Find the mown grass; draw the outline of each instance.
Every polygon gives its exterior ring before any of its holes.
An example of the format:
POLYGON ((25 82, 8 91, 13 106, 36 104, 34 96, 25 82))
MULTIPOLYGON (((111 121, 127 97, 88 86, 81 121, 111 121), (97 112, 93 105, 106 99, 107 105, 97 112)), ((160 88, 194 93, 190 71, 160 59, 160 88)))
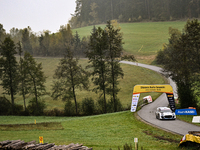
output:
MULTIPOLYGON (((150 22, 130 23, 120 23, 121 29, 122 34, 123 32, 123 41, 125 44, 123 45, 125 52, 127 52, 135 55, 138 61, 139 62, 149 64, 154 60, 157 53, 162 47, 163 43, 167 43, 168 41, 169 36, 168 31, 169 27, 178 28, 176 29, 183 30, 185 23, 186 25, 186 21, 174 21, 172 22, 150 22)), ((85 36, 89 36, 91 34, 93 26, 89 26, 87 27, 86 27, 74 29, 73 30, 74 35, 76 31, 80 34, 81 37, 85 36)), ((106 28, 105 27, 105 25, 96 25, 96 27, 106 28)))
POLYGON ((125 143, 134 145, 134 138, 138 138, 139 143, 139 147, 142 147, 146 150, 169 150, 173 149, 174 150, 178 149, 178 144, 182 136, 172 134, 153 127, 149 125, 145 124, 137 119, 134 114, 129 111, 125 111, 123 112, 115 113, 84 117, 47 117, 20 117, 14 116, 16 117, 8 116, 10 117, 0 116, 0 124, 9 123, 13 123, 18 124, 24 121, 27 123, 33 123, 35 118, 39 122, 49 122, 47 121, 61 122, 63 130, 48 130, 12 131, 0 131, 0 141, 8 140, 15 140, 20 139, 26 141, 30 141, 34 140, 39 141, 39 136, 43 136, 44 142, 53 143, 57 145, 61 145, 73 143, 82 143, 86 146, 91 147, 95 150, 109 150, 110 147, 114 150, 117 150, 119 145, 120 149, 125 143))
MULTIPOLYGON (((132 92, 133 88, 136 84, 165 84, 166 82, 162 75, 159 74, 151 70, 150 70, 136 66, 129 65, 125 64, 120 64, 123 69, 124 75, 123 79, 120 79, 119 85, 120 91, 118 95, 118 97, 124 107, 127 107, 131 105, 132 92)), ((53 81, 53 76, 56 68, 60 60, 60 58, 35 58, 38 63, 42 63, 44 73, 47 78, 45 85, 46 85, 46 89, 50 94, 41 97, 42 100, 44 100, 47 106, 47 110, 51 110, 55 108, 63 110, 64 108, 65 103, 61 100, 53 100, 51 96, 53 81)), ((81 91, 77 89, 76 91, 77 95, 77 100, 80 104, 84 98, 88 98, 91 97, 96 101, 98 100, 99 96, 100 93, 95 93, 91 91, 87 91, 83 90, 81 91)), ((150 94, 153 98, 154 99, 155 99, 161 94, 157 93, 144 93, 146 94, 141 94, 141 98, 150 94)), ((18 95, 16 95, 16 97, 15 102, 19 104, 23 105, 23 100, 22 96, 18 95)), ((84 68, 88 63, 88 61, 84 59, 80 59, 80 63, 84 68)), ((29 101, 33 96, 27 96, 26 101, 27 106, 29 101)), ((92 90, 94 86, 90 81, 90 90, 92 90)), ((2 93, 2 89, 0 89, 0 93, 2 93)), ((5 96, 9 99, 11 98, 7 96, 5 96)), ((106 98, 109 100, 109 97, 106 98)))

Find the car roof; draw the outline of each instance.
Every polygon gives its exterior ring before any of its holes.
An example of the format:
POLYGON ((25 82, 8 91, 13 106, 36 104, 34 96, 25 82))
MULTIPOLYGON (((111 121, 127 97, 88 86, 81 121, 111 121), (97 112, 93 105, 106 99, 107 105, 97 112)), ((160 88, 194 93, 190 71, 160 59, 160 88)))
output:
POLYGON ((159 107, 156 109, 166 110, 170 110, 170 108, 166 107, 159 107))

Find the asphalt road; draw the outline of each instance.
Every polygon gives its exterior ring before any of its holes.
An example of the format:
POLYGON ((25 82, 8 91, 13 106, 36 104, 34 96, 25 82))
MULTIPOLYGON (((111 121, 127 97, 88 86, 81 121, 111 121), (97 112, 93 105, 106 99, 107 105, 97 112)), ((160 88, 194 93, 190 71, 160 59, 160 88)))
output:
MULTIPOLYGON (((137 113, 139 117, 150 124, 151 124, 158 127, 163 129, 177 134, 184 135, 188 133, 188 131, 200 131, 200 127, 195 125, 195 124, 186 123, 186 122, 176 119, 177 120, 160 120, 156 119, 155 112, 157 107, 164 106, 168 106, 168 101, 165 93, 164 92, 161 96, 152 103, 145 106, 140 110, 137 113)), ((150 65, 143 64, 139 63, 125 61, 121 61, 121 63, 139 66, 142 67, 149 69, 150 69, 159 73, 162 73, 162 68, 150 65)), ((176 89, 176 85, 169 77, 168 79, 169 83, 173 88, 175 98, 177 95, 176 89)), ((192 120, 191 121, 192 123, 192 120)))

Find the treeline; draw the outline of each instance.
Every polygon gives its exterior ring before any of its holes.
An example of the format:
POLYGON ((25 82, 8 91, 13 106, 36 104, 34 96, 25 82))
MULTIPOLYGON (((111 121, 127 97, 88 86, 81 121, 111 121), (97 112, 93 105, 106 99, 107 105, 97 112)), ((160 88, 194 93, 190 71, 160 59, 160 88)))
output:
POLYGON ((83 36, 82 40, 77 32, 73 34, 70 25, 61 25, 59 31, 56 33, 52 33, 51 35, 51 32, 47 30, 40 33, 34 33, 31 29, 30 27, 24 28, 25 29, 12 28, 9 33, 6 33, 5 29, 4 29, 2 24, 0 24, 0 44, 6 37, 10 37, 14 42, 16 44, 20 41, 22 47, 22 51, 27 52, 34 56, 44 56, 57 57, 62 56, 65 52, 67 44, 71 46, 73 50, 75 55, 81 57, 85 57, 84 52, 86 51, 86 47, 88 42, 88 38, 84 37, 83 36))
POLYGON ((72 28, 81 27, 95 24, 104 23, 108 20, 116 19, 120 22, 127 22, 144 21, 142 20, 149 21, 161 21, 176 20, 188 18, 198 18, 200 14, 200 0, 76 0, 76 9, 70 21, 69 21, 72 28))

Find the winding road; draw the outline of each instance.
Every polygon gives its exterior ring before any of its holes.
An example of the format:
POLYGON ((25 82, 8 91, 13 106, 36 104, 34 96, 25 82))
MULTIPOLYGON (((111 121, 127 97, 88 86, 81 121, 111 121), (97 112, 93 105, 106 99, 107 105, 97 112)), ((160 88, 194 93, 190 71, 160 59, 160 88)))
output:
MULTIPOLYGON (((184 135, 188 133, 188 131, 200 131, 200 127, 195 125, 195 124, 186 123, 186 122, 176 119, 177 120, 160 120, 156 119, 155 112, 157 107, 164 106, 168 106, 168 101, 165 93, 163 93, 160 97, 156 99, 153 103, 146 105, 140 110, 137 113, 140 118, 146 122, 147 122, 152 125, 163 129, 180 135, 184 135)), ((162 73, 162 68, 150 65, 143 64, 139 63, 125 61, 121 61, 121 63, 132 65, 134 65, 142 67, 155 71, 159 73, 162 73)), ((174 96, 177 97, 176 86, 176 84, 169 78, 168 77, 169 83, 172 87, 174 92, 174 96)), ((192 123, 192 120, 191 121, 192 123)))

